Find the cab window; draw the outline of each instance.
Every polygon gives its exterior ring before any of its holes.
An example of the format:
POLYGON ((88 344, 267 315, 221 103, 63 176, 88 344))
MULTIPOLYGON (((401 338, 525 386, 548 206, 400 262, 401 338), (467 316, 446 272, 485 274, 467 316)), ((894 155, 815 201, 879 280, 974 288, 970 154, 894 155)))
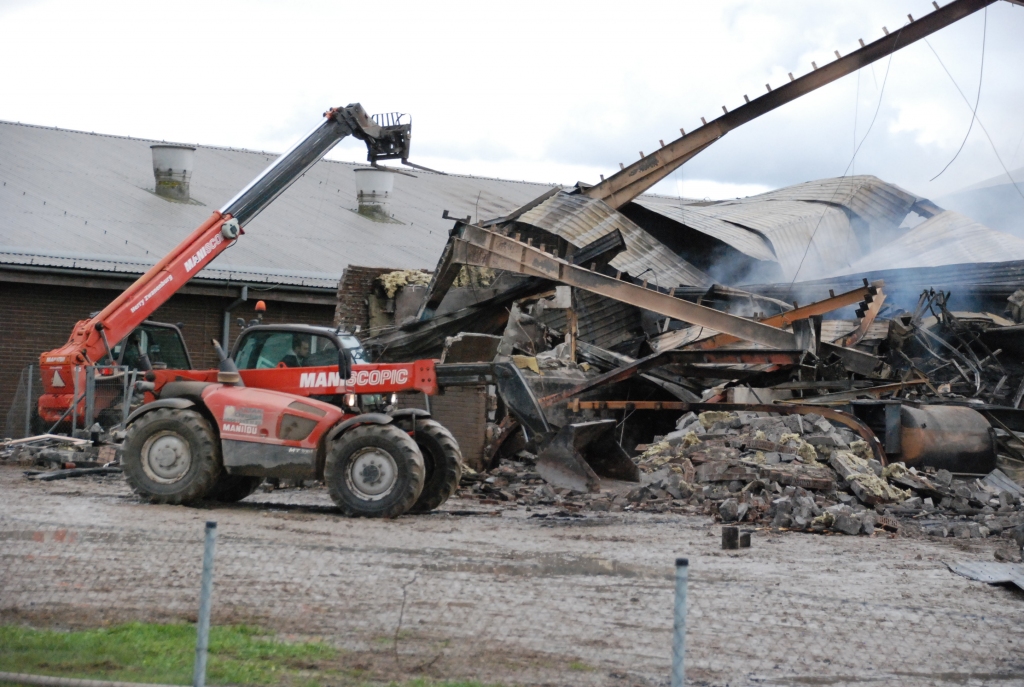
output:
POLYGON ((371 362, 365 352, 359 339, 354 336, 347 335, 343 335, 339 337, 342 344, 350 356, 354 364, 367 364, 371 362))
MULTIPOLYGON (((139 369, 139 361, 144 352, 155 367, 186 370, 191 368, 189 357, 179 332, 175 328, 150 325, 141 325, 113 348, 114 359, 120 364, 134 370, 139 369)), ((105 357, 103 362, 108 362, 110 357, 105 357)))
POLYGON ((300 332, 276 331, 259 331, 246 335, 239 348, 235 361, 238 369, 263 369, 283 367, 309 367, 336 366, 338 362, 338 351, 333 341, 326 337, 300 332))

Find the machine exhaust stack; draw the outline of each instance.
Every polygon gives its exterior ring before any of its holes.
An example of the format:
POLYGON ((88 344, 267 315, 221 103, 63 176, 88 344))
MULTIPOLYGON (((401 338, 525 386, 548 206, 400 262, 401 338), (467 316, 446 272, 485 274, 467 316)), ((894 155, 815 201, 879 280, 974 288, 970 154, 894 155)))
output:
POLYGON ((155 191, 157 195, 174 201, 187 202, 190 198, 190 180, 193 169, 195 148, 190 146, 166 144, 151 145, 153 166, 155 181, 155 191))

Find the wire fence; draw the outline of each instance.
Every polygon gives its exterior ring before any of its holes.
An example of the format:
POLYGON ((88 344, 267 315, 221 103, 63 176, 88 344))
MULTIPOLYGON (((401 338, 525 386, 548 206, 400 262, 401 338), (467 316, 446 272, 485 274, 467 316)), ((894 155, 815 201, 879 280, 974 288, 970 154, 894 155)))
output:
POLYGON ((12 398, 5 420, 3 438, 12 439, 18 439, 42 433, 36 408, 39 396, 42 392, 42 386, 39 376, 39 367, 35 365, 29 365, 22 370, 15 393, 12 398))
POLYGON ((131 409, 141 403, 143 397, 135 391, 135 383, 141 378, 139 372, 124 366, 76 366, 66 384, 67 398, 56 401, 46 419, 40 416, 39 401, 44 392, 39 365, 29 365, 22 370, 17 387, 7 414, 2 438, 17 439, 47 433, 74 435, 80 431, 86 433, 97 423, 105 432, 123 423, 131 409))
MULTIPOLYGON (((362 680, 471 679, 486 684, 667 685, 672 667, 674 570, 672 558, 662 566, 565 555, 413 549, 406 538, 389 541, 376 526, 362 545, 288 536, 288 528, 258 534, 222 525, 218 536, 212 611, 213 626, 247 624, 295 640, 312 638, 337 648, 342 673, 362 680)), ((835 587, 781 590, 773 578, 739 580, 711 572, 699 559, 691 559, 686 614, 686 685, 899 683, 906 685, 1024 683, 1024 625, 1021 620, 1022 597, 1005 596, 966 607, 951 597, 909 602, 883 588, 871 600, 839 594, 845 562, 835 560, 835 587)), ((101 527, 0 517, 0 623, 10 625, 68 629, 94 628, 133 621, 163 623, 196 622, 203 554, 203 518, 196 514, 188 524, 148 529, 119 526, 101 527)), ((337 530, 350 532, 368 521, 338 519, 337 530)), ((6 649, 0 647, 0 671, 4 669, 6 649)))

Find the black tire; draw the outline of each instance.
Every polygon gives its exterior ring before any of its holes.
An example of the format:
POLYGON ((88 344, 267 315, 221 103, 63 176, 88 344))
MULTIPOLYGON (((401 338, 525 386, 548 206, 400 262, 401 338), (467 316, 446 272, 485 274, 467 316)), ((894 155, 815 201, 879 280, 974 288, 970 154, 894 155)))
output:
POLYGON ((332 499, 347 516, 381 517, 392 518, 407 512, 417 500, 423 488, 425 468, 423 458, 415 442, 408 434, 397 427, 390 425, 360 425, 345 432, 329 448, 325 464, 324 479, 332 499))
POLYGON ((199 501, 209 494, 222 470, 219 440, 207 420, 195 410, 160 408, 144 415, 129 426, 122 450, 122 469, 128 483, 136 494, 153 503, 178 505, 199 501))
POLYGON ((418 419, 416 423, 415 440, 423 457, 426 471, 423 490, 410 512, 421 513, 433 510, 449 499, 455 492, 459 485, 463 464, 461 450, 454 436, 440 423, 431 419, 418 419))
POLYGON ((207 497, 210 500, 227 503, 239 502, 255 492, 263 482, 264 478, 240 475, 232 475, 222 471, 207 497))

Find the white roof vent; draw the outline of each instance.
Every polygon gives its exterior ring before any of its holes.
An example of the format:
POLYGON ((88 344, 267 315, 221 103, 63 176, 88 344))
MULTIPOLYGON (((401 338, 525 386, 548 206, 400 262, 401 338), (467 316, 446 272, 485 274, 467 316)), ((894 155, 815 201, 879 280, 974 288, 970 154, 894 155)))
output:
POLYGON ((376 221, 393 222, 388 205, 394 189, 394 172, 378 168, 358 168, 354 170, 356 184, 358 208, 359 214, 376 221))
POLYGON ((189 185, 194 163, 194 153, 196 148, 190 146, 167 144, 151 145, 156 194, 167 199, 184 202, 189 201, 190 197, 189 185))

